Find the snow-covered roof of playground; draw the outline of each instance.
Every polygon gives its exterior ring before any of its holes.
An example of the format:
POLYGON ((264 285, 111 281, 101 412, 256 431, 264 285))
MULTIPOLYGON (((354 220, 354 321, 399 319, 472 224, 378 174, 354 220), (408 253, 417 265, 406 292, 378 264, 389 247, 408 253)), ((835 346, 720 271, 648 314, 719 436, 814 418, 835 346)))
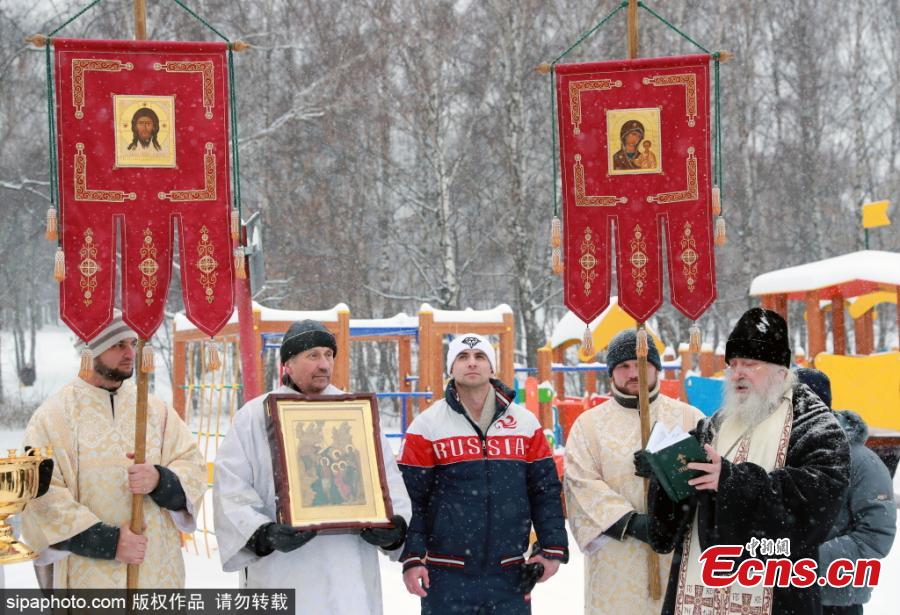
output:
MULTIPOLYGON (((585 323, 571 311, 567 311, 566 313, 555 326, 550 339, 550 347, 555 348, 572 340, 581 340, 584 333, 585 323)), ((589 325, 590 329, 593 331, 599 323, 603 321, 610 313, 618 303, 617 296, 611 296, 609 306, 595 319, 589 325)))
POLYGON ((419 312, 431 312, 433 315, 434 322, 490 323, 502 323, 504 315, 513 313, 512 308, 506 304, 500 304, 492 309, 480 310, 474 310, 470 307, 463 310, 444 310, 436 309, 427 303, 423 303, 420 308, 419 312))
MULTIPOLYGON (((332 322, 338 320, 338 313, 344 311, 350 311, 346 303, 339 303, 330 309, 313 311, 303 310, 284 310, 267 307, 257 302, 253 302, 253 311, 259 310, 261 321, 282 321, 293 322, 299 320, 310 319, 327 322, 332 322)), ((174 319, 176 331, 196 329, 195 325, 189 321, 183 312, 178 312, 174 319)), ((230 317, 228 324, 238 323, 238 317, 236 308, 230 317)))
POLYGON ((776 294, 787 294, 790 299, 802 299, 805 292, 834 287, 838 287, 842 295, 847 298, 871 292, 883 286, 900 286, 900 253, 871 250, 864 250, 814 262, 761 274, 752 281, 749 294, 753 296, 776 294))
MULTIPOLYGON (((351 337, 401 335, 415 335, 418 331, 419 322, 418 315, 409 316, 402 312, 392 317, 371 319, 350 318, 351 337)), ((435 322, 488 323, 502 323, 504 315, 513 313, 508 304, 501 304, 493 308, 484 310, 475 310, 468 308, 461 310, 438 310, 426 303, 422 303, 419 312, 431 312, 435 322)), ((292 322, 305 319, 311 319, 326 322, 335 322, 338 318, 338 313, 343 311, 350 312, 346 303, 340 303, 327 310, 310 311, 300 310, 283 310, 268 307, 253 301, 253 311, 259 310, 261 321, 282 322, 292 322)), ((192 330, 197 328, 189 321, 183 311, 175 315, 175 326, 177 331, 192 330)), ((239 322, 236 309, 227 323, 231 324, 239 322)))
MULTIPOLYGON (((618 296, 610 296, 610 303, 604 311, 588 325, 592 332, 594 349, 604 350, 615 335, 627 328, 633 328, 636 324, 634 319, 618 306, 618 296)), ((584 324, 582 320, 569 310, 556 325, 550 339, 550 347, 554 349, 571 345, 576 343, 580 345, 584 334, 584 324)), ((647 326, 648 333, 653 337, 660 352, 664 350, 664 345, 652 328, 647 326)), ((579 346, 579 359, 583 362, 592 358, 583 354, 579 346)))

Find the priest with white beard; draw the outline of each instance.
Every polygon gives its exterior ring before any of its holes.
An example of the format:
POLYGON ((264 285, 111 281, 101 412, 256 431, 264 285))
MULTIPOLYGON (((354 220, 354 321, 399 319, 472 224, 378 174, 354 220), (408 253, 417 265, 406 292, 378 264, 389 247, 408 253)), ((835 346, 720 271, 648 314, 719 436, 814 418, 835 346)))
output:
MULTIPOLYGON (((722 613, 815 615, 822 612, 820 589, 816 583, 807 588, 746 586, 736 583, 724 588, 713 588, 702 584, 700 554, 713 545, 745 545, 753 539, 789 540, 789 560, 816 559, 818 547, 824 541, 841 506, 849 480, 849 444, 834 415, 806 385, 798 384, 789 368, 791 355, 786 321, 775 312, 753 307, 740 318, 726 344, 727 369, 723 407, 713 416, 700 421, 694 433, 707 452, 709 463, 692 463, 687 466, 703 473, 690 481, 698 493, 681 502, 672 502, 652 477, 648 498, 651 546, 660 554, 675 550, 662 614, 722 613)), ((640 473, 650 476, 639 455, 635 463, 640 473)))

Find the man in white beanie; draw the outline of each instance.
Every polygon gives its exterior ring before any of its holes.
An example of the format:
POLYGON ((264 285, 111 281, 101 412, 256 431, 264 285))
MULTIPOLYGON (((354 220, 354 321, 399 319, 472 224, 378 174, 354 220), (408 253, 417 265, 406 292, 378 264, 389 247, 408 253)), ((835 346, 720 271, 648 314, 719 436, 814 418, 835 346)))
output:
POLYGON ((422 598, 422 614, 485 612, 509 614, 530 614, 530 592, 535 583, 548 580, 569 557, 561 500, 561 487, 548 443, 536 415, 514 402, 514 392, 492 376, 497 369, 494 349, 485 337, 469 333, 451 340, 447 356, 447 371, 451 378, 443 397, 415 419, 407 431, 399 463, 414 508, 403 555, 404 582, 409 592, 422 598), (525 558, 532 523, 540 546, 525 558))
POLYGON ((55 465, 49 490, 44 497, 29 502, 22 515, 23 539, 38 552, 37 569, 51 564, 54 589, 125 589, 127 564, 141 564, 138 585, 142 588, 179 588, 184 586, 184 568, 181 552, 180 532, 194 532, 194 514, 207 487, 207 469, 192 434, 173 408, 152 395, 148 395, 146 463, 134 464, 136 387, 131 379, 134 369, 136 336, 116 311, 112 323, 90 341, 75 345, 80 352, 87 346, 93 356, 93 370, 71 381, 37 408, 26 429, 25 445, 36 447, 52 446, 55 465), (132 494, 146 494, 143 505, 145 531, 139 535, 129 530, 132 494))

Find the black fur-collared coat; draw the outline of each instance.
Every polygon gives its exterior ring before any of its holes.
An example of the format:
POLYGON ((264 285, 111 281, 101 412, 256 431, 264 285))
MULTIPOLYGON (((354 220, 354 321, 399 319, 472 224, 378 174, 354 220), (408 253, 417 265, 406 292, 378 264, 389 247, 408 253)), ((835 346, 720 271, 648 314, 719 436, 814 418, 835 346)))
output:
MULTIPOLYGON (((842 504, 849 481, 850 454, 848 440, 833 414, 805 384, 793 388, 793 420, 784 468, 769 472, 750 462, 735 464, 723 458, 718 491, 703 491, 679 503, 670 501, 655 479, 651 479, 648 500, 651 547, 659 553, 675 551, 663 608, 663 615, 674 613, 684 537, 697 511, 699 542, 702 550, 714 545, 745 545, 751 538, 790 539, 790 559, 817 558, 818 546, 825 541, 842 504)), ((814 584, 808 588, 774 588, 772 614, 814 615, 822 611, 819 586, 814 584)), ((703 443, 712 443, 721 419, 715 415, 700 421, 694 434, 703 443)))

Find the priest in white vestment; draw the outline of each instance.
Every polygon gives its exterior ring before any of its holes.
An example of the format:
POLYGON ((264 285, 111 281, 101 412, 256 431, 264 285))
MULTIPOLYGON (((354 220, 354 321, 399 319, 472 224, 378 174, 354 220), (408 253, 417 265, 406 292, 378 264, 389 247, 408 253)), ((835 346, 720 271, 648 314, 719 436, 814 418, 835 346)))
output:
MULTIPOLYGON (((642 447, 638 396, 638 374, 635 331, 626 329, 610 342, 606 360, 610 375, 613 398, 587 411, 576 420, 566 441, 565 492, 570 527, 579 546, 585 555, 584 591, 585 613, 593 615, 628 613, 632 615, 657 615, 662 607, 662 599, 652 600, 649 591, 648 555, 648 520, 643 479, 634 474, 633 454, 642 447)), ((660 394, 658 376, 662 364, 657 350, 651 342, 648 349, 647 373, 650 425, 660 420, 668 429, 677 426, 685 431, 693 429, 704 415, 692 406, 660 394)), ((661 585, 668 578, 671 555, 658 557, 661 585)))
MULTIPOLYGON (((300 531, 276 521, 276 497, 271 452, 266 428, 265 401, 267 394, 247 402, 235 415, 229 431, 217 452, 213 493, 215 530, 224 571, 240 571, 241 586, 248 588, 295 588, 296 613, 306 615, 378 615, 383 612, 378 555, 380 549, 394 559, 399 557, 411 512, 410 500, 393 454, 383 434, 381 440, 385 471, 393 509, 392 528, 368 528, 357 533, 318 535, 313 531, 300 531)), ((271 392, 335 395, 343 393, 330 383, 337 349, 335 338, 321 323, 305 320, 294 323, 285 334, 280 351, 284 374, 283 385, 271 392)))
POLYGON ((112 323, 87 345, 93 354, 93 371, 70 382, 36 409, 25 431, 25 446, 52 447, 55 464, 49 489, 43 497, 28 502, 22 515, 22 539, 40 554, 35 566, 53 565, 53 588, 58 589, 126 589, 126 564, 139 564, 139 588, 181 588, 185 584, 180 532, 194 532, 194 514, 207 487, 207 471, 194 437, 175 411, 153 395, 148 395, 146 462, 134 464, 136 387, 130 379, 134 368, 136 336, 117 312, 112 323), (145 529, 141 535, 130 532, 132 494, 145 494, 143 505, 145 529))

